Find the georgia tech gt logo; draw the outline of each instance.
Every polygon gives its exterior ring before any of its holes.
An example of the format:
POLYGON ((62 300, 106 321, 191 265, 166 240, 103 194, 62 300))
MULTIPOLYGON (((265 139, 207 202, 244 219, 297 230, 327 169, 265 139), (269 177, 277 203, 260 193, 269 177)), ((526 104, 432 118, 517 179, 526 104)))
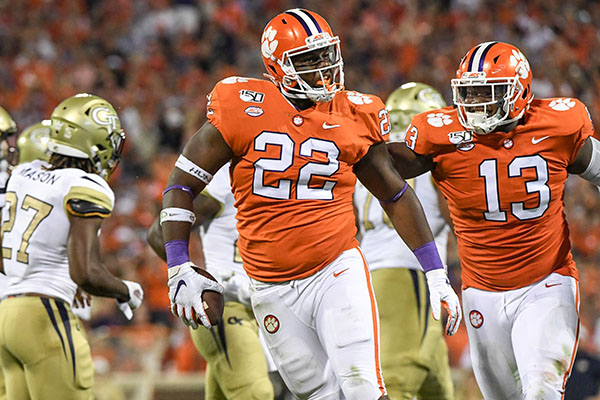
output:
POLYGON ((113 129, 110 130, 116 130, 118 126, 118 122, 119 120, 118 116, 112 113, 112 110, 106 107, 98 107, 91 110, 90 116, 95 123, 102 126, 109 126, 113 129))

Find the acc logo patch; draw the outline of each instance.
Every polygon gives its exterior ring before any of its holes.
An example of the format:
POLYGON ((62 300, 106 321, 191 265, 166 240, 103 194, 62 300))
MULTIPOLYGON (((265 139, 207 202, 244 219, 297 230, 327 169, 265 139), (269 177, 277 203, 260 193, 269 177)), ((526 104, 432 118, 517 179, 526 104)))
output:
POLYGON ((554 110, 559 111, 566 111, 574 107, 576 103, 572 100, 574 99, 566 98, 559 98, 552 101, 549 106, 554 110))
POLYGON ((373 100, 368 96, 361 93, 350 91, 346 92, 349 101, 353 103, 358 105, 369 104, 373 102, 373 100))
POLYGON ((249 102, 262 103, 264 98, 264 94, 262 93, 244 89, 240 91, 240 99, 245 102, 249 102))
POLYGON ((257 117, 263 114, 264 112, 265 111, 261 108, 257 106, 249 106, 244 110, 246 114, 252 117, 257 117))
POLYGON ((480 328, 483 325, 484 321, 483 315, 478 311, 476 310, 472 310, 469 314, 469 320, 472 326, 476 329, 480 328))
POLYGON ((271 314, 270 314, 266 316, 265 317, 263 322, 265 328, 268 333, 273 334, 277 332, 280 326, 280 323, 277 317, 271 314))
POLYGON ((442 126, 451 124, 453 122, 450 116, 442 113, 433 113, 427 115, 427 122, 431 125, 435 127, 442 127, 442 126))

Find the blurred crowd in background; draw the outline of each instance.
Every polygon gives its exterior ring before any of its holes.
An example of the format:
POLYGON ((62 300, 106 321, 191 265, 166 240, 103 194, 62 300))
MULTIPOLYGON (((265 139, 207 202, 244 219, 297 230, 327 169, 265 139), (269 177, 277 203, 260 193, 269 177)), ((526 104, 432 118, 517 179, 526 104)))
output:
MULTIPOLYGON (((245 0, 0 0, 0 105, 7 108, 21 129, 48 117, 60 100, 79 92, 89 92, 106 98, 116 107, 128 137, 124 158, 111 183, 118 197, 114 214, 104 225, 102 236, 106 263, 113 272, 142 282, 147 298, 131 324, 127 324, 112 302, 96 300, 89 325, 92 349, 98 358, 97 370, 136 370, 148 361, 128 354, 126 346, 110 342, 110 332, 118 332, 144 351, 156 345, 159 337, 164 349, 154 361, 161 373, 202 370, 203 363, 195 351, 184 326, 171 316, 168 307, 166 268, 145 243, 145 233, 160 209, 161 193, 181 146, 205 121, 206 95, 217 81, 232 74, 262 78, 263 68, 259 47, 263 27, 273 15, 292 7, 308 8, 324 16, 341 39, 347 88, 377 95, 383 98, 405 81, 421 81, 436 87, 451 104, 450 81, 463 54, 479 42, 490 40, 506 41, 519 47, 528 58, 533 70, 533 91, 536 97, 579 97, 588 107, 594 122, 600 121, 600 23, 600 2, 577 0, 503 0, 331 0, 327 1, 245 0)), ((568 180, 565 199, 576 259, 581 273, 581 315, 585 333, 581 348, 595 354, 600 346, 600 198, 597 189, 575 176, 568 180)), ((455 368, 469 368, 465 355, 466 336, 464 332, 450 342, 451 360, 455 368)), ((455 255, 449 263, 453 282, 460 288, 459 263, 455 255)), ((195 257, 202 257, 198 247, 195 257)))

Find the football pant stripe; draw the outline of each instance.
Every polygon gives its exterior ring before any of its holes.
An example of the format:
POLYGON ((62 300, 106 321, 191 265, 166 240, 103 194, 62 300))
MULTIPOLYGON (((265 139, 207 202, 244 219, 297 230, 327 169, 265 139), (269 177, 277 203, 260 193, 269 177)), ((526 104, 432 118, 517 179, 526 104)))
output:
POLYGON ((73 373, 73 377, 76 378, 76 360, 75 355, 74 344, 72 335, 69 315, 67 310, 64 304, 60 301, 54 300, 62 320, 66 334, 69 345, 72 361, 73 373))
MULTIPOLYGON (((419 276, 417 270, 409 269, 410 274, 412 279, 416 301, 417 307, 417 314, 420 320, 421 316, 422 318, 421 300, 420 285, 420 281, 419 276)), ((421 343, 425 337, 428 320, 427 315, 427 311, 424 315, 425 326, 421 336, 421 343)))
POLYGON ((40 298, 50 318, 51 322, 57 333, 62 345, 63 351, 66 359, 66 353, 64 341, 62 335, 60 331, 51 306, 48 298, 40 298))
POLYGON ((379 338, 379 319, 374 292, 372 286, 370 272, 365 258, 360 248, 357 247, 363 261, 363 266, 370 300, 372 319, 374 333, 373 342, 374 340, 375 363, 375 368, 377 380, 381 394, 381 396, 385 396, 386 392, 384 386, 381 368, 379 338))
POLYGON ((569 366, 563 377, 562 389, 561 394, 561 400, 563 400, 565 395, 565 389, 567 382, 572 370, 576 356, 578 345, 580 330, 580 321, 581 323, 579 312, 580 297, 579 290, 579 284, 580 283, 576 282, 576 303, 577 313, 578 321, 577 319, 576 339, 572 350, 572 354, 569 366))

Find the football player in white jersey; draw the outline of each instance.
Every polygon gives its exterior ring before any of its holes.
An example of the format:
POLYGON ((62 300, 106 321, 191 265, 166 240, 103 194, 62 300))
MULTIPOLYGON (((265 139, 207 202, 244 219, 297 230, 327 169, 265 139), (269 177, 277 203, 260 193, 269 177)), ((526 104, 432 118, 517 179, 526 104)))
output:
POLYGON ((119 279, 110 273, 101 260, 98 234, 103 220, 111 215, 114 203, 114 194, 106 182, 118 163, 125 136, 113 106, 101 97, 80 93, 63 101, 55 109, 51 117, 51 131, 48 146, 51 153, 49 162, 38 160, 18 165, 13 171, 7 187, 6 202, 2 215, 2 243, 3 271, 9 280, 5 298, 0 304, 0 357, 9 399, 92 399, 93 369, 89 344, 77 318, 72 314, 71 305, 78 285, 90 294, 115 298, 124 314, 130 319, 143 300, 143 291, 138 283, 119 279))
MULTIPOLYGON (((359 181, 355 190, 354 197, 361 236, 361 248, 368 262, 379 310, 381 330, 381 359, 383 375, 391 399, 452 399, 454 395, 448 360, 448 351, 442 335, 441 322, 433 319, 428 299, 425 276, 416 258, 396 233, 389 218, 379 203, 359 181)), ((426 84, 410 82, 399 87, 387 98, 386 105, 392 125, 389 141, 403 141, 406 129, 415 114, 446 106, 440 93, 426 84)), ((409 181, 421 202, 441 257, 445 262, 448 234, 450 229, 441 210, 446 210, 445 201, 432 181, 431 174, 427 173, 409 181)))
MULTIPOLYGON (((242 261, 237 248, 238 233, 236 227, 234 199, 231 189, 228 163, 215 174, 212 181, 196 199, 194 203, 194 211, 199 224, 206 269, 224 285, 225 306, 223 318, 227 343, 230 365, 212 332, 205 329, 190 329, 190 334, 197 349, 207 362, 205 386, 205 400, 230 400, 234 399, 261 400, 274 398, 274 390, 269 377, 265 355, 259 339, 258 326, 250 305, 249 280, 242 266, 242 261)), ((167 260, 159 222, 157 218, 148 234, 148 242, 162 259, 167 260)))

